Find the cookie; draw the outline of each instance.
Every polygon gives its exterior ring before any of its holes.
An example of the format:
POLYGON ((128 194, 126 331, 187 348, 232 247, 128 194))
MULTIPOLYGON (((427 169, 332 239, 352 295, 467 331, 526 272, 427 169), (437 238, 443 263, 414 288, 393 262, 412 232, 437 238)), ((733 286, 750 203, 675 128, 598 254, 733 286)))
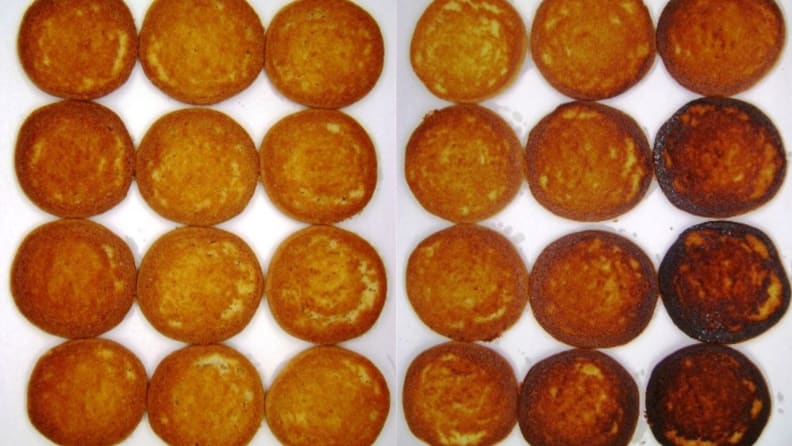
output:
POLYGON ((419 354, 409 365, 404 382, 402 403, 407 424, 414 435, 431 446, 450 445, 493 445, 507 437, 516 424, 518 385, 511 365, 495 351, 475 343, 449 342, 428 349, 419 354))
POLYGON ((133 353, 123 346, 110 340, 95 338, 68 341, 51 349, 38 360, 32 372, 27 389, 27 409, 29 418, 34 427, 51 441, 58 444, 106 445, 119 443, 135 430, 144 414, 148 379, 143 364, 133 353))
POLYGON ((195 344, 206 344, 223 341, 238 333, 245 328, 257 310, 263 294, 264 280, 260 265, 255 254, 245 242, 234 234, 216 228, 184 227, 170 231, 155 241, 142 260, 139 271, 137 286, 137 300, 145 317, 160 332, 174 339, 195 344))
POLYGON ((669 74, 682 86, 699 94, 713 96, 730 96, 749 89, 769 72, 779 58, 785 42, 785 26, 783 14, 774 0, 670 0, 664 8, 657 24, 657 50, 669 74))
POLYGON ((264 61, 265 33, 260 17, 246 0, 154 0, 147 10, 140 32, 140 60, 144 73, 156 87, 171 97, 183 102, 198 105, 213 104, 232 97, 247 88, 261 73, 264 61))
POLYGON ((356 102, 368 94, 378 81, 384 65, 384 42, 379 26, 374 18, 360 6, 348 0, 300 0, 289 3, 277 12, 270 23, 267 33, 267 48, 265 60, 265 70, 274 87, 289 100, 311 107, 320 108, 340 108, 356 102))
POLYGON ((225 221, 236 216, 244 210, 253 195, 258 179, 258 157, 254 143, 244 129, 230 117, 219 111, 201 108, 191 108, 171 112, 158 119, 145 134, 138 149, 136 181, 142 196, 152 209, 165 218, 188 225, 207 226, 225 221))
POLYGON ((497 214, 511 202, 518 192, 524 178, 521 157, 522 150, 514 130, 500 116, 486 108, 476 105, 455 105, 428 113, 413 132, 407 144, 405 155, 405 178, 415 198, 428 212, 450 221, 464 223, 474 223, 497 214))
POLYGON ((623 93, 643 78, 652 66, 655 56, 655 38, 653 21, 645 4, 640 0, 543 0, 536 12, 531 31, 531 53, 535 64, 544 78, 558 91, 573 98, 583 100, 598 100, 612 97, 623 93))
POLYGON ((651 320, 658 297, 658 290, 654 265, 641 248, 626 238, 613 233, 597 230, 587 230, 566 235, 548 245, 538 256, 532 271, 530 304, 537 322, 556 339, 573 346, 583 348, 607 348, 626 344, 639 335, 651 320))
POLYGON ((333 110, 308 109, 284 117, 271 127, 265 136, 259 153, 262 182, 270 199, 278 208, 291 217, 308 223, 323 224, 335 223, 359 213, 371 199, 377 184, 377 155, 372 141, 365 129, 351 117, 339 111, 333 110))
POLYGON ((771 402, 767 385, 760 371, 749 359, 739 352, 726 346, 711 344, 697 344, 680 349, 662 360, 652 370, 646 390, 646 417, 654 437, 662 446, 679 446, 695 444, 746 446, 754 444, 759 437, 770 416, 771 402))
POLYGON ((123 122, 112 110, 96 103, 71 100, 66 100, 42 107, 31 113, 20 128, 15 150, 15 169, 21 188, 33 203, 43 210, 59 217, 88 217, 105 212, 121 202, 126 196, 133 178, 135 153, 130 136, 123 122))
POLYGON ((406 270, 406 290, 408 298, 417 315, 429 328, 442 335, 458 341, 489 341, 499 336, 519 319, 529 298, 528 271, 520 255, 510 241, 495 231, 476 225, 454 225, 434 233, 419 243, 409 257, 406 270))
POLYGON ((67 338, 84 338, 97 336, 118 325, 129 311, 134 299, 136 279, 136 269, 132 252, 125 242, 105 227, 88 220, 66 219, 43 224, 29 233, 20 245, 14 259, 11 272, 11 293, 20 312, 32 323, 48 333, 67 338))
POLYGON ((672 245, 665 255, 658 270, 659 288, 666 309, 673 322, 687 335, 704 342, 735 343, 755 337, 771 328, 783 317, 789 305, 790 297, 790 285, 784 267, 772 242, 761 230, 744 224, 726 221, 712 221, 695 225, 685 230, 672 245))
POLYGON ((504 90, 517 78, 523 63, 528 44, 528 40, 525 25, 519 13, 510 2, 503 0, 435 0, 430 3, 417 22, 410 43, 410 63, 416 75, 432 94, 448 101, 470 103, 479 102, 496 95, 504 90))
POLYGON ((368 331, 376 321, 383 308, 387 291, 386 276, 384 265, 376 250, 364 239, 353 233, 336 227, 318 225, 305 228, 291 235, 278 246, 271 260, 267 275, 266 292, 269 307, 278 324, 288 333, 301 339, 316 343, 333 344, 357 337, 368 331))
POLYGON ((276 376, 267 395, 266 404, 266 419, 272 432, 283 444, 291 446, 312 446, 319 444, 330 446, 367 446, 373 444, 379 435, 389 412, 390 394, 384 376, 373 363, 363 356, 352 351, 337 346, 317 346, 304 351, 292 358, 276 376))
POLYGON ((574 102, 561 105, 545 117, 531 130, 526 144, 525 157, 526 172, 529 186, 534 198, 544 207, 556 215, 578 221, 599 221, 611 219, 623 214, 635 207, 644 197, 652 179, 653 171, 651 150, 646 136, 636 122, 629 116, 614 108, 598 103, 574 102))
POLYGON ((749 212, 768 202, 779 190, 786 175, 786 155, 782 139, 772 121, 760 110, 751 104, 736 99, 711 97, 693 100, 678 110, 659 130, 654 145, 654 166, 660 188, 672 204, 678 208, 698 216, 724 218, 749 212))
POLYGON ((533 446, 555 446, 578 445, 603 446, 627 446, 631 441, 636 427, 639 414, 639 391, 631 375, 617 362, 605 354, 595 350, 576 350, 562 352, 541 360, 530 369, 521 385, 518 407, 518 422, 524 438, 533 446))
POLYGON ((264 388, 257 370, 247 358, 233 349, 221 344, 202 346, 187 346, 170 354, 160 362, 151 378, 147 399, 148 420, 153 431, 166 443, 177 446, 202 444, 222 446, 240 446, 248 444, 260 427, 264 413, 264 388))
POLYGON ((138 37, 134 20, 126 4, 121 0, 35 0, 27 9, 20 25, 17 43, 19 58, 24 70, 36 86, 45 92, 59 97, 77 99, 94 99, 108 94, 124 84, 129 77, 137 59, 138 37))

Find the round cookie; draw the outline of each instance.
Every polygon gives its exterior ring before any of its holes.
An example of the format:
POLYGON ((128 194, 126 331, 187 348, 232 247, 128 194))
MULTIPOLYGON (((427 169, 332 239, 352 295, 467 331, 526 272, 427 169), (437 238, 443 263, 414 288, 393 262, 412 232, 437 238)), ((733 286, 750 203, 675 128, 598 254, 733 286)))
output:
POLYGON ((274 87, 290 100, 310 107, 321 108, 339 108, 352 104, 365 96, 374 87, 382 72, 384 61, 384 42, 379 26, 369 13, 353 2, 346 0, 302 0, 289 3, 277 12, 270 23, 267 35, 267 48, 265 60, 265 70, 274 87))
POLYGON ((456 225, 434 233, 418 244, 409 257, 406 270, 406 292, 412 306, 419 318, 435 332, 458 341, 492 340, 514 324, 521 316, 529 297, 529 276, 528 271, 520 255, 508 239, 495 231, 476 225, 456 225))
POLYGON ((210 226, 230 219, 243 211, 253 195, 258 179, 258 157, 254 143, 244 129, 230 117, 218 111, 201 108, 192 108, 171 112, 158 119, 145 134, 138 149, 136 181, 144 199, 157 213, 168 219, 189 225, 210 226))
POLYGON ((154 242, 145 255, 140 266, 137 285, 137 301, 147 320, 160 332, 174 339, 195 344, 205 344, 222 341, 240 332, 249 323, 260 303, 264 287, 264 280, 260 265, 255 254, 245 242, 234 234, 216 228, 184 227, 169 232, 154 242))
POLYGON ((134 354, 120 344, 109 340, 95 338, 68 341, 51 349, 38 360, 32 372, 27 389, 27 410, 31 422, 36 429, 56 444, 107 445, 119 443, 134 431, 144 414, 148 379, 143 364, 134 354))
POLYGON ((597 100, 613 97, 627 90, 641 80, 651 67, 655 57, 655 38, 653 21, 645 4, 640 0, 543 0, 534 17, 531 33, 531 51, 534 62, 542 75, 559 92, 576 99, 587 100, 597 100))
POLYGON ((776 324, 786 312, 790 299, 790 285, 782 263, 771 240, 759 229, 739 223, 724 221, 711 221, 692 226, 683 232, 666 253, 658 269, 659 289, 666 309, 673 322, 687 335, 704 342, 731 343, 742 342, 766 331, 776 324))
POLYGON ((532 270, 530 302, 533 313, 540 325, 556 339, 576 347, 585 348, 606 348, 626 344, 639 335, 651 320, 658 297, 658 290, 654 265, 641 249, 628 239, 606 231, 588 230, 566 235, 547 246, 539 255, 532 270))
POLYGON ((117 89, 128 79, 137 60, 138 38, 134 20, 126 4, 121 0, 36 0, 27 9, 20 25, 17 44, 20 61, 24 70, 36 86, 47 93, 60 97, 78 99, 94 99, 105 95, 117 89))
POLYGON ((512 128, 500 116, 486 108, 476 105, 454 105, 428 114, 414 131, 407 144, 405 155, 405 178, 414 196, 428 212, 454 222, 473 223, 495 215, 510 203, 519 190, 523 180, 520 143, 512 128))
POLYGON ((266 419, 272 432, 283 444, 291 446, 313 446, 319 444, 329 446, 369 446, 377 439, 387 417, 390 405, 390 394, 384 377, 374 364, 362 355, 337 346, 317 346, 304 351, 292 358, 276 376, 267 395, 266 404, 266 419))
POLYGON ((266 292, 269 307, 278 324, 289 334, 314 343, 333 344, 357 337, 368 331, 376 321, 383 308, 387 288, 384 264, 374 248, 366 241, 352 232, 330 226, 310 226, 291 235, 279 245, 271 260, 267 275, 266 292))
POLYGON ((696 215, 721 218, 734 216, 754 210, 770 200, 779 190, 786 175, 786 155, 783 142, 775 126, 765 114, 753 105, 736 99, 711 97, 693 100, 678 110, 659 130, 654 144, 654 160, 656 175, 661 189, 672 204, 678 208, 696 215))
POLYGON ((530 369, 521 385, 518 407, 518 421, 524 438, 533 446, 556 446, 577 445, 600 446, 627 446, 631 442, 639 417, 639 391, 631 375, 614 359, 596 350, 580 350, 576 349, 558 353, 539 362, 530 369))
POLYGON ((338 222, 354 215, 361 211, 371 199, 377 184, 377 156, 374 145, 364 128, 350 116, 335 110, 308 109, 286 116, 269 129, 263 141, 259 152, 261 177, 267 194, 276 206, 289 216, 305 222, 326 224, 338 222))
POLYGON ((118 325, 130 309, 134 299, 136 276, 135 262, 130 248, 116 235, 104 227, 88 220, 72 220, 66 219, 43 224, 28 234, 19 247, 13 262, 11 273, 11 291, 18 309, 29 321, 48 333, 67 338, 84 338, 97 336, 118 325))
POLYGON ((163 441, 175 446, 182 446, 202 444, 221 446, 240 446, 248 444, 260 427, 264 414, 264 390, 259 373, 247 358, 233 349, 221 344, 202 346, 188 346, 170 354, 159 363, 151 379, 147 399, 148 419, 152 429, 163 441))
POLYGON ((482 101, 503 91, 518 76, 524 60, 528 44, 526 29, 519 12, 506 0, 436 0, 431 2, 416 24, 410 44, 410 61, 415 74, 435 96, 449 101, 470 103, 482 101))
POLYGON ((573 102, 561 105, 539 122, 530 132, 525 151, 526 170, 529 187, 535 199, 544 207, 556 215, 578 221, 600 221, 615 218, 636 206, 644 196, 651 182, 653 170, 651 149, 644 133, 633 119, 619 110, 597 103, 573 102))
POLYGON ((447 445, 475 445, 484 446, 496 444, 510 434, 516 422, 518 385, 511 365, 495 351, 474 343, 450 342, 425 350, 412 361, 407 370, 403 388, 403 406, 407 424, 415 436, 433 446, 447 445))
POLYGON ((726 346, 711 344, 696 344, 678 350, 659 362, 652 371, 646 390, 646 417, 652 432, 659 443, 664 446, 680 446, 694 444, 745 446, 754 444, 764 428, 770 415, 771 403, 767 385, 761 373, 749 359, 739 352, 726 346))
POLYGON ((112 208, 126 197, 133 178, 135 153, 131 138, 121 119, 111 110, 96 103, 66 100, 39 108, 29 115, 20 129, 16 145, 15 158, 16 174, 22 189, 32 202, 45 211, 61 217, 87 217, 102 213, 112 208))
POLYGON ((785 26, 783 14, 774 0, 671 0, 666 5, 659 19, 657 29, 657 49, 670 75, 682 86, 699 94, 713 96, 731 96, 750 88, 768 73, 779 58, 785 42, 785 26))
POLYGON ((260 74, 264 61, 265 32, 258 15, 246 0, 154 0, 148 8, 140 32, 140 61, 145 74, 155 86, 168 95, 182 102, 200 105, 212 104, 234 96, 249 86, 260 74))

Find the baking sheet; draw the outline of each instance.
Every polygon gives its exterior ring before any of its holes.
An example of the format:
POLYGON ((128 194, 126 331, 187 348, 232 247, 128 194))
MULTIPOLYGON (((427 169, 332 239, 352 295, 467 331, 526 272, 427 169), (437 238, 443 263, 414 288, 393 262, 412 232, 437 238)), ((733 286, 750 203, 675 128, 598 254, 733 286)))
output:
MULTIPOLYGON (((28 322, 18 311, 8 291, 8 273, 16 249, 26 234, 36 226, 56 218, 41 211, 28 201, 18 186, 13 166, 14 147, 19 127, 31 111, 59 99, 41 92, 29 81, 17 60, 16 41, 19 24, 30 0, 5 0, 1 14, 0 69, 0 169, 0 289, 0 391, 0 444, 51 444, 32 427, 27 418, 25 396, 28 377, 38 357, 64 339, 46 334, 28 322)), ((363 354, 373 361, 384 374, 391 390, 391 411, 377 445, 395 445, 397 409, 395 348, 396 255, 395 248, 396 140, 395 136, 396 58, 396 1, 361 0, 357 2, 371 13, 379 23, 387 49, 383 73, 375 87, 364 99, 342 110, 363 124, 371 137, 378 153, 378 183, 373 198, 360 214, 337 225, 361 235, 377 249, 384 261, 389 278, 387 301, 380 317, 372 329, 364 335, 340 345, 363 354)), ((243 332, 225 342, 248 357, 258 369, 266 389, 287 360, 312 345, 285 334, 273 319, 266 301, 262 301, 256 315, 243 332)), ((115 111, 125 123, 135 144, 139 143, 148 127, 164 113, 189 106, 165 96, 149 82, 138 63, 127 83, 111 94, 96 101, 115 111)), ((287 236, 305 225, 285 217, 271 204, 260 183, 252 200, 241 215, 218 226, 242 237, 256 253, 265 271, 276 247, 287 236)), ((244 127, 258 147, 267 129, 279 119, 304 107, 284 99, 274 89, 262 73, 250 87, 238 95, 210 107, 228 114, 244 127)), ((179 225, 159 216, 148 207, 133 184, 126 199, 115 208, 92 219, 110 228, 129 244, 138 263, 154 239, 179 225)), ((121 324, 102 336, 122 343, 140 357, 150 377, 162 357, 184 345, 159 334, 145 319, 136 303, 121 324)), ((276 13, 288 0, 250 0, 266 28, 276 13)), ((144 419, 124 444, 135 445, 162 444, 144 419)), ((139 29, 151 0, 126 0, 139 29)), ((264 423, 251 444, 272 445, 279 444, 264 423)))
MULTIPOLYGON (((654 181, 638 207, 616 219, 593 224, 575 222, 554 216, 534 201, 525 182, 517 197, 503 212, 481 223, 511 239, 531 269, 542 248, 564 234, 590 228, 606 229, 621 234, 641 246, 657 266, 668 247, 684 229, 705 219, 687 214, 671 206, 654 181)), ((450 104, 432 96, 415 76, 409 64, 409 43, 414 26, 430 0, 398 1, 398 40, 397 77, 398 81, 397 124, 399 220, 396 249, 398 279, 402 280, 407 257, 421 239, 450 224, 425 212, 413 198, 403 178, 403 149, 411 133, 425 113, 450 104)), ((772 398, 772 415, 757 444, 764 446, 786 446, 792 441, 792 423, 787 413, 792 411, 792 314, 788 314, 774 327, 762 336, 734 346, 757 363, 767 379, 772 398)), ((629 114, 644 128, 651 145, 658 129, 678 108, 698 96, 674 83, 657 57, 652 69, 640 83, 621 95, 603 102, 629 114)), ((528 56, 518 79, 507 91, 481 104, 497 112, 512 125, 524 146, 530 128, 557 106, 571 100, 554 91, 544 80, 528 56)), ((634 377, 641 391, 643 416, 643 392, 654 364, 678 348, 695 342, 676 329, 659 301, 652 320, 646 330, 628 345, 604 350, 620 362, 634 377)), ((788 156, 792 148, 792 52, 787 44, 781 59, 770 74, 756 86, 735 97, 755 104, 773 120, 785 141, 788 156)), ((517 324, 497 340, 485 344, 503 354, 511 363, 520 382, 533 364, 554 353, 570 348, 547 335, 535 321, 528 306, 517 324)), ((788 178, 776 197, 761 209, 733 219, 761 228, 773 239, 788 273, 792 254, 792 182, 788 178)), ((415 317, 399 282, 399 298, 396 303, 398 344, 397 359, 399 378, 403 375, 410 361, 421 351, 446 339, 432 332, 415 317)), ((529 29, 540 0, 512 0, 529 29)), ((632 445, 653 445, 657 443, 641 416, 632 445)), ((399 445, 418 444, 400 413, 397 428, 399 445)), ((666 0, 645 0, 655 25, 666 0)), ((516 427, 503 445, 526 444, 516 427)), ((785 15, 789 33, 791 8, 789 1, 778 1, 785 15)))

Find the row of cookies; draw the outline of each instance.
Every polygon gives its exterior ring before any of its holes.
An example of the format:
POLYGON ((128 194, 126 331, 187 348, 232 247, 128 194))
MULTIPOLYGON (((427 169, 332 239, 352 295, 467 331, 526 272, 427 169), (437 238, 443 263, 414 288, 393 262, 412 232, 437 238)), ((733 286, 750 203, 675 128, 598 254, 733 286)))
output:
POLYGON ((149 6, 138 34, 133 17, 123 0, 100 1, 96 0, 37 0, 30 5, 23 17, 18 36, 18 50, 21 63, 29 77, 41 90, 56 96, 75 99, 93 99, 106 95, 126 83, 138 58, 146 75, 155 86, 171 97, 183 102, 199 105, 212 104, 229 98, 243 91, 264 71, 278 91, 290 100, 312 107, 338 108, 357 102, 374 87, 382 72, 384 55, 384 43, 378 24, 363 8, 347 0, 304 0, 286 5, 272 19, 266 32, 257 13, 246 0, 217 0, 210 2, 194 0, 155 0, 149 6))
POLYGON ((271 430, 284 445, 303 446, 314 444, 319 439, 330 444, 369 445, 377 438, 388 414, 390 394, 382 373, 367 358, 344 348, 333 346, 320 346, 307 349, 290 359, 274 379, 266 393, 260 374, 253 363, 241 353, 223 344, 191 345, 172 352, 161 360, 149 380, 143 365, 134 353, 120 343, 100 338, 67 341, 50 349, 36 363, 28 384, 28 412, 31 422, 45 437, 58 444, 116 444, 131 434, 147 412, 150 427, 167 444, 244 445, 253 438, 265 418, 271 430))
MULTIPOLYGON (((534 446, 597 445, 602 446, 625 446, 632 443, 639 417, 640 397, 635 380, 616 359, 598 350, 574 349, 554 354, 533 364, 519 387, 511 364, 497 351, 479 344, 452 341, 431 347, 414 357, 405 373, 402 402, 407 425, 416 437, 430 445, 464 444, 493 445, 504 439, 518 423, 524 439, 534 446)), ((749 358, 733 348, 710 344, 694 344, 675 351, 654 365, 646 390, 645 414, 656 440, 662 445, 700 444, 752 445, 761 434, 769 418, 772 403, 764 377, 749 358)))
POLYGON ((561 93, 578 100, 601 100, 621 94, 639 82, 650 69, 658 52, 671 76, 682 86, 703 95, 731 95, 750 88, 768 73, 779 58, 785 39, 785 25, 782 12, 774 0, 730 0, 725 7, 720 0, 671 0, 665 6, 655 27, 646 5, 640 0, 609 0, 595 3, 577 0, 543 0, 535 11, 529 37, 521 14, 507 0, 435 0, 426 9, 416 24, 410 44, 410 61, 416 75, 435 96, 454 102, 478 102, 501 92, 518 77, 528 48, 535 65, 549 84, 561 93))

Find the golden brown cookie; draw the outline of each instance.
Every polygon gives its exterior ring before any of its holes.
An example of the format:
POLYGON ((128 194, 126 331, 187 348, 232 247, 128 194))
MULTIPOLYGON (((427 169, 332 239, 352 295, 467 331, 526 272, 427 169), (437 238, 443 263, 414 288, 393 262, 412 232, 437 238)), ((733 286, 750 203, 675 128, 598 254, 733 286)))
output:
POLYGON ((531 33, 531 51, 534 62, 542 75, 558 91, 575 99, 596 100, 615 96, 627 90, 643 78, 652 65, 655 57, 655 39, 653 22, 648 10, 641 0, 544 0, 540 5, 534 18, 531 33))
POLYGON ((508 239, 494 231, 480 226, 467 224, 449 227, 431 235, 418 244, 409 257, 406 270, 406 290, 409 300, 418 316, 425 324, 438 333, 458 341, 492 340, 514 324, 520 317, 528 300, 528 271, 520 255, 508 239))
POLYGON ((486 108, 476 105, 455 105, 429 113, 414 131, 407 144, 405 156, 405 178, 412 192, 421 205, 430 213, 454 222, 474 223, 494 215, 508 205, 517 193, 523 181, 520 143, 512 128, 500 116, 486 108))
POLYGON ((283 444, 291 446, 313 446, 319 444, 327 446, 367 446, 373 444, 380 432, 388 415, 390 404, 390 393, 383 375, 373 363, 363 356, 352 351, 336 346, 317 346, 302 352, 288 362, 275 378, 267 395, 266 406, 266 418, 271 430, 283 444))
POLYGON ((518 385, 511 365, 495 351, 474 343, 449 342, 425 350, 414 359, 407 370, 403 388, 403 406, 407 424, 415 436, 433 446, 493 445, 504 439, 516 425, 518 385))
POLYGON ((130 308, 134 299, 136 276, 135 262, 131 251, 124 241, 105 227, 88 220, 76 220, 66 219, 43 224, 28 234, 19 247, 12 266, 11 277, 11 291, 18 309, 31 322, 48 333, 67 338, 80 338, 93 337, 105 332, 119 324, 130 308))
POLYGON ((774 0, 671 0, 666 5, 659 19, 657 29, 657 50, 671 76, 685 88, 704 95, 721 96, 730 96, 750 88, 770 71, 779 57, 785 43, 785 26, 783 14, 774 0))
POLYGON ((201 105, 215 103, 235 95, 250 85, 260 74, 264 61, 265 32, 261 22, 256 12, 246 0, 154 0, 147 11, 140 32, 140 59, 144 72, 154 85, 168 95, 182 102, 201 105))
POLYGON ((759 437, 770 416, 771 402, 767 386, 761 373, 749 359, 739 352, 726 346, 711 344, 697 344, 680 349, 662 360, 652 371, 646 390, 646 417, 652 432, 662 446, 680 446, 704 444, 718 446, 744 446, 753 445, 759 437))
POLYGON ((289 334, 311 342, 326 344, 334 344, 362 335, 375 323, 383 307, 387 289, 385 267, 376 250, 366 241, 354 233, 331 226, 310 226, 291 235, 279 245, 271 260, 267 275, 266 292, 269 307, 278 324, 289 334))
POLYGON ((364 128, 350 116, 335 110, 308 109, 286 116, 269 129, 263 141, 259 152, 261 177, 266 191, 273 203, 286 214, 304 222, 325 224, 338 222, 358 213, 367 205, 375 190, 377 181, 377 156, 374 145, 364 128))
POLYGON ((208 226, 228 220, 244 210, 253 195, 258 179, 258 157, 254 143, 244 129, 230 117, 218 111, 201 108, 192 108, 171 112, 157 120, 148 130, 138 148, 136 166, 136 180, 142 196, 157 213, 168 219, 189 225, 208 226))
POLYGON ((700 98, 690 102, 677 111, 659 130, 654 144, 654 160, 656 175, 661 189, 673 205, 687 212, 701 216, 723 218, 745 213, 758 208, 775 196, 786 176, 786 155, 783 142, 775 126, 765 114, 751 104, 732 98, 700 98))
POLYGON ((50 440, 58 444, 77 445, 107 445, 119 443, 136 429, 144 413, 148 379, 143 364, 134 354, 120 344, 109 340, 95 338, 68 341, 51 349, 38 360, 31 375, 27 390, 27 409, 30 420, 34 427, 50 440))
POLYGON ((619 110, 598 103, 572 102, 560 106, 540 121, 529 134, 525 154, 527 178, 530 189, 535 199, 544 207, 557 215, 577 221, 600 221, 615 218, 636 206, 644 196, 652 179, 652 153, 645 134, 633 119, 619 110))
POLYGON ((125 198, 133 179, 135 151, 129 133, 120 118, 111 110, 96 103, 66 100, 39 108, 29 115, 21 127, 16 144, 15 161, 16 174, 22 189, 32 202, 45 211, 61 217, 89 217, 109 210, 125 198))
POLYGON ((122 0, 36 0, 28 8, 20 25, 17 44, 20 61, 24 70, 37 87, 50 94, 66 98, 83 99, 94 99, 105 95, 121 86, 129 77, 137 59, 138 38, 134 20, 129 9, 122 0))
POLYGON ((157 330, 174 339, 195 344, 205 344, 222 341, 238 333, 245 328, 259 306, 264 288, 264 280, 260 265, 255 254, 245 242, 234 234, 216 228, 182 227, 167 233, 154 242, 141 262, 137 285, 137 300, 144 315, 157 330))
POLYGON ((658 295, 658 290, 654 265, 642 250, 630 240, 610 232, 595 230, 587 230, 566 235, 550 244, 540 253, 532 270, 530 305, 534 315, 541 326, 556 339, 576 347, 587 348, 608 348, 628 343, 642 332, 652 318, 658 295))
POLYGON ((740 223, 725 221, 710 221, 687 228, 673 244, 665 255, 658 270, 659 288, 665 307, 674 323, 686 334, 696 339, 707 342, 730 343, 741 342, 761 334, 777 323, 786 312, 790 299, 790 285, 782 262, 771 240, 759 229, 740 223))
POLYGON ((418 21, 414 30, 410 46, 410 61, 416 75, 435 96, 454 102, 478 102, 498 94, 512 83, 520 72, 528 44, 526 29, 521 17, 509 1, 503 0, 436 0, 431 2, 418 21))
POLYGON ((348 0, 298 0, 290 3, 278 11, 270 23, 267 35, 267 48, 265 60, 265 70, 274 87, 288 99, 310 107, 323 108, 340 108, 351 104, 362 98, 374 87, 382 72, 384 60, 384 42, 379 26, 373 17, 358 5, 348 0))
POLYGON ((200 346, 189 346, 171 353, 160 362, 151 378, 147 400, 148 419, 152 429, 164 441, 173 446, 199 445, 240 446, 248 444, 260 427, 264 414, 264 390, 259 373, 247 358, 230 347, 220 344, 200 346))
POLYGON ((558 353, 539 362, 530 369, 521 385, 518 410, 518 421, 524 437, 533 446, 561 446, 576 445, 599 446, 624 446, 629 445, 635 430, 639 413, 639 391, 631 375, 614 359, 596 350, 580 350, 576 349, 558 353))

